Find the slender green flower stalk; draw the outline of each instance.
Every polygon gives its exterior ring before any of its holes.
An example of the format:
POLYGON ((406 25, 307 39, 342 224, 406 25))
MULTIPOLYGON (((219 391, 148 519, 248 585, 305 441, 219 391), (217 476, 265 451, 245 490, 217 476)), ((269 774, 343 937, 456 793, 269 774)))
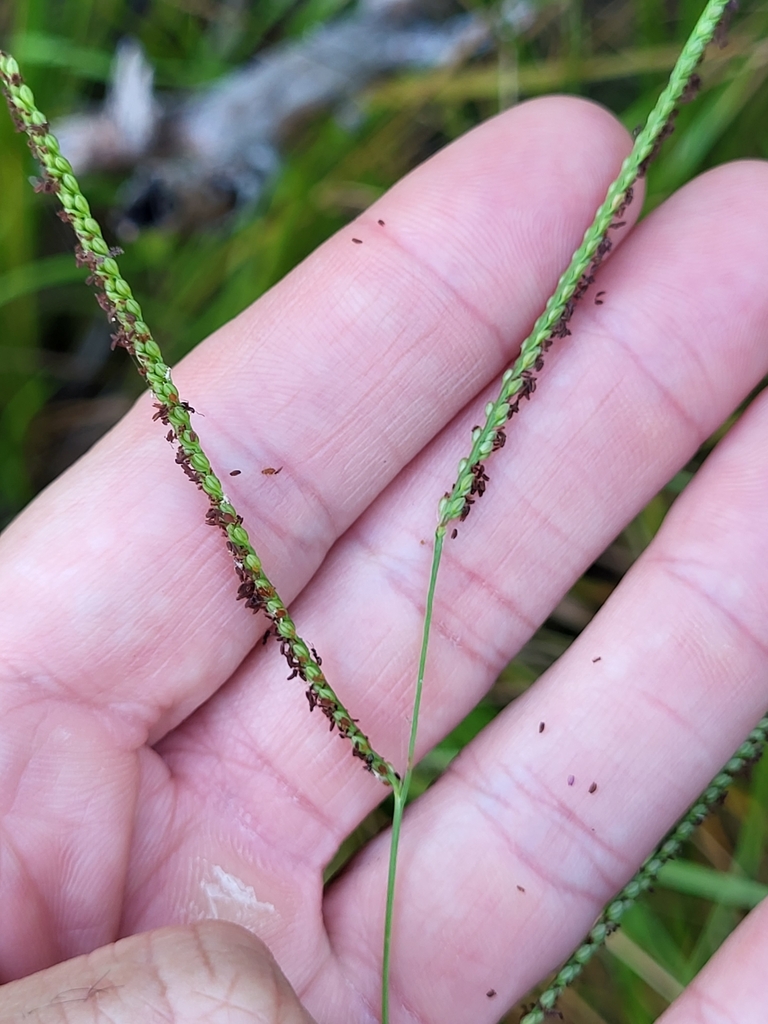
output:
POLYGON ((624 916, 642 894, 649 890, 664 865, 679 855, 684 843, 713 808, 725 798, 727 789, 737 775, 760 759, 768 739, 768 715, 759 723, 678 824, 646 860, 636 874, 605 908, 583 942, 560 969, 551 983, 521 1020, 519 1024, 542 1024, 551 1013, 564 989, 578 978, 586 965, 605 943, 607 939, 619 926, 624 916))
POLYGON ((431 623, 432 609, 446 531, 450 523, 466 519, 475 501, 484 495, 489 481, 483 461, 506 444, 506 423, 519 411, 522 399, 529 400, 536 388, 536 375, 544 367, 544 356, 555 340, 571 334, 568 326, 576 306, 595 279, 596 271, 613 246, 609 232, 625 225, 622 216, 633 199, 633 185, 643 177, 665 138, 673 131, 679 104, 693 100, 701 83, 695 71, 712 39, 725 46, 728 22, 737 5, 736 0, 710 0, 685 45, 666 86, 594 218, 529 336, 523 341, 518 359, 502 375, 502 387, 496 400, 486 404, 484 425, 473 428, 470 453, 459 462, 456 483, 439 502, 421 652, 411 723, 408 763, 401 787, 396 790, 391 840, 385 920, 382 983, 382 1024, 389 1024, 389 986, 391 935, 395 900, 396 870, 402 819, 412 774, 431 623))
POLYGON ((306 685, 310 710, 318 707, 340 734, 351 742, 353 755, 361 759, 370 773, 391 786, 399 786, 399 777, 392 765, 376 752, 326 680, 318 655, 299 635, 285 605, 265 573, 240 516, 226 494, 203 449, 189 417, 195 410, 180 396, 158 346, 143 319, 141 308, 121 274, 115 257, 121 251, 108 247, 68 162, 62 154, 43 114, 36 107, 32 91, 24 84, 16 60, 0 50, 0 81, 16 128, 26 133, 31 151, 39 163, 43 175, 35 190, 56 194, 63 208, 58 215, 72 226, 77 239, 76 256, 79 263, 91 270, 88 282, 96 287, 97 299, 114 328, 113 344, 128 349, 156 400, 154 418, 169 428, 166 440, 177 445, 176 460, 185 473, 208 498, 210 504, 205 521, 223 532, 240 582, 237 596, 253 613, 264 612, 273 624, 264 636, 274 635, 291 670, 290 678, 299 677, 306 685))
POLYGON ((505 424, 518 409, 521 400, 530 398, 536 387, 535 373, 542 369, 545 354, 555 339, 570 335, 568 325, 578 301, 593 282, 596 270, 612 247, 609 231, 624 226, 621 217, 632 200, 634 182, 644 175, 664 140, 673 130, 678 105, 693 98, 700 84, 696 70, 706 49, 734 7, 733 0, 710 0, 686 44, 657 103, 597 212, 580 245, 528 337, 523 341, 517 361, 502 375, 502 385, 498 398, 486 406, 484 426, 473 428, 470 454, 459 462, 456 484, 440 501, 438 533, 444 534, 449 523, 466 518, 476 497, 483 496, 488 479, 482 462, 505 444, 505 424))

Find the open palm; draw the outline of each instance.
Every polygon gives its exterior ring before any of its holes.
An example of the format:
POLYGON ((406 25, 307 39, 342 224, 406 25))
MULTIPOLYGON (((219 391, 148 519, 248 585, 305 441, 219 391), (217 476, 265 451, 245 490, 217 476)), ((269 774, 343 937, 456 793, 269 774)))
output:
MULTIPOLYGON (((277 645, 260 643, 266 624, 234 603, 237 580, 219 534, 205 525, 206 499, 179 474, 146 397, 98 446, 34 502, 0 540, 1 971, 7 981, 137 932, 217 918, 244 926, 265 940, 309 1012, 322 1024, 378 1020, 387 837, 372 842, 325 894, 321 874, 343 840, 386 793, 286 676, 277 645)), ((562 97, 525 104, 472 132, 415 172, 179 366, 174 378, 197 411, 195 425, 269 572, 340 696, 383 755, 403 765, 437 504, 487 400, 562 271, 631 142, 602 108, 562 97)), ((768 481, 768 404, 758 398, 680 500, 653 544, 596 619, 548 674, 483 732, 405 817, 394 939, 392 1019, 427 1024, 491 1021, 572 950, 599 911, 737 746, 768 705, 768 536, 763 524, 768 481)), ((459 721, 597 555, 768 371, 768 171, 759 163, 720 168, 689 185, 625 237, 600 273, 601 306, 588 294, 570 323, 574 334, 553 349, 533 400, 511 424, 506 448, 488 461, 489 489, 448 547, 438 588, 419 746, 424 753, 459 721)), ((669 1015, 703 1021, 726 972, 741 1022, 761 1019, 750 961, 768 950, 759 909, 669 1015)))

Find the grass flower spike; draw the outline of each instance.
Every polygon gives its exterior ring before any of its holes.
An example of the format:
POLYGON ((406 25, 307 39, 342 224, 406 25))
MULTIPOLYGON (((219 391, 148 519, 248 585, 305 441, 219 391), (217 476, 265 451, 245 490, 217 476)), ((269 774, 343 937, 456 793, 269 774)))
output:
POLYGON ((299 635, 285 605, 265 573, 237 511, 228 498, 191 424, 192 407, 182 399, 172 380, 171 371, 143 319, 141 309, 120 272, 116 257, 121 251, 109 248, 83 194, 43 114, 36 107, 32 91, 24 84, 15 59, 0 50, 0 79, 16 129, 26 132, 31 150, 43 173, 36 190, 56 194, 63 208, 58 215, 72 226, 77 239, 76 259, 90 270, 88 282, 96 288, 97 299, 113 326, 112 343, 128 350, 156 400, 154 418, 168 427, 167 441, 177 444, 176 460, 190 480, 209 498, 206 523, 222 530, 240 582, 238 597, 254 614, 262 610, 271 621, 270 634, 276 638, 293 676, 299 676, 306 684, 310 710, 318 707, 337 731, 351 743, 353 753, 373 775, 391 786, 397 783, 399 777, 393 766, 377 753, 329 685, 314 651, 299 635))
POLYGON ((668 83, 597 212, 593 221, 528 337, 523 341, 518 359, 503 375, 499 397, 485 407, 485 425, 473 429, 471 453, 459 463, 457 479, 452 489, 440 502, 438 532, 443 534, 452 521, 466 519, 475 498, 483 495, 488 480, 482 462, 505 444, 505 424, 519 409, 521 400, 530 398, 536 387, 536 374, 542 369, 545 354, 555 340, 571 334, 568 325, 577 303, 594 281, 597 268, 613 247, 609 232, 622 226, 621 217, 632 200, 634 182, 643 176, 664 140, 672 131, 679 104, 691 101, 698 89, 699 81, 696 70, 709 43, 716 38, 724 46, 726 22, 736 7, 734 0, 710 0, 674 67, 668 83))

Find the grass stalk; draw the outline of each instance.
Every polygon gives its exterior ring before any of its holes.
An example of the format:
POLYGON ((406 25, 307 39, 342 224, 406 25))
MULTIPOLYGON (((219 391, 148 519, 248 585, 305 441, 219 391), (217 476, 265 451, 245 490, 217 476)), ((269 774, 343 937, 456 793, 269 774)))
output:
POLYGON ((696 70, 708 45, 722 28, 723 20, 733 9, 734 0, 710 0, 686 43, 665 87, 600 207, 544 309, 527 338, 522 343, 520 353, 514 364, 502 374, 502 386, 497 399, 486 406, 484 425, 473 430, 470 454, 459 462, 456 484, 439 504, 439 530, 453 521, 467 518, 476 497, 483 496, 487 479, 482 461, 505 444, 505 423, 518 411, 521 400, 530 398, 536 387, 536 374, 543 368, 545 354, 555 340, 570 335, 569 323, 578 302, 593 282, 597 268, 613 247, 609 232, 623 226, 622 215, 633 200, 633 187, 638 178, 643 177, 665 138, 672 132, 679 105, 693 98, 700 84, 696 70))
POLYGON ((176 445, 176 460, 190 480, 207 496, 209 503, 205 521, 223 533, 240 582, 237 595, 253 613, 263 612, 272 622, 265 637, 274 636, 291 670, 290 678, 298 677, 306 684, 310 710, 318 707, 340 734, 351 742, 352 752, 376 778, 392 786, 400 780, 393 766, 375 751, 326 680, 317 653, 299 635, 289 611, 266 574, 238 512, 226 494, 191 424, 192 406, 181 398, 159 348, 143 318, 142 312, 115 259, 121 250, 109 248, 73 173, 44 115, 37 109, 31 89, 23 82, 16 59, 0 50, 0 81, 15 127, 27 135, 29 147, 40 166, 42 177, 35 190, 56 194, 62 206, 59 216, 71 225, 77 239, 76 256, 78 264, 90 269, 89 283, 96 288, 97 299, 114 327, 113 346, 126 347, 156 400, 154 418, 168 427, 167 440, 176 445))
POLYGON ((394 784, 394 809, 391 834, 385 914, 382 971, 382 1024, 389 1022, 389 986, 391 967, 392 928, 398 855, 402 821, 415 765, 415 756, 418 728, 418 724, 431 628, 435 592, 445 533, 444 529, 436 535, 426 604, 418 672, 411 722, 406 769, 402 780, 394 784))

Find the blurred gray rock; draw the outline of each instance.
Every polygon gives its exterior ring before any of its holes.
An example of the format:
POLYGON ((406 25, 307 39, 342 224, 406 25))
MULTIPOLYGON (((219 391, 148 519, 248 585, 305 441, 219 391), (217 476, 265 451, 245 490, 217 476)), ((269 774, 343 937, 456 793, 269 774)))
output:
MULTIPOLYGON (((210 223, 257 200, 280 167, 280 147, 296 124, 322 109, 348 110, 361 90, 374 80, 402 69, 442 67, 457 63, 491 46, 489 23, 475 14, 456 14, 451 0, 362 0, 353 13, 321 26, 301 39, 267 48, 250 64, 185 97, 154 94, 152 68, 137 40, 124 39, 116 51, 109 89, 101 109, 64 118, 53 127, 77 174, 102 169, 129 173, 118 232, 128 240, 145 226, 177 227, 210 223)), ((527 0, 517 0, 518 22, 530 16, 527 0)))

